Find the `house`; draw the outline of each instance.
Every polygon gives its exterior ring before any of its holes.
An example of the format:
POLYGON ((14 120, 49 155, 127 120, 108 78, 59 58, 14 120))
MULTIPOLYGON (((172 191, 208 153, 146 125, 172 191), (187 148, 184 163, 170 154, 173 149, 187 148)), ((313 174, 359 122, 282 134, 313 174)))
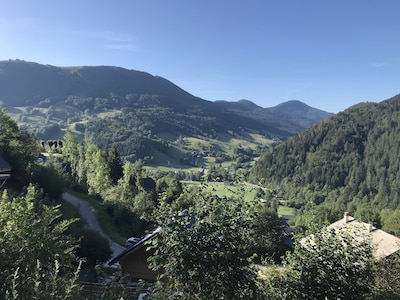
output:
POLYGON ((156 230, 140 239, 135 243, 128 245, 127 248, 110 260, 108 263, 110 266, 118 262, 121 267, 121 275, 129 277, 132 279, 137 280, 141 279, 151 281, 156 281, 158 276, 159 276, 161 272, 152 270, 149 267, 149 263, 148 258, 153 254, 155 250, 153 249, 148 250, 148 245, 146 245, 146 242, 151 240, 157 236, 161 232, 161 228, 157 228, 156 230))
POLYGON ((10 174, 12 167, 8 162, 1 157, 0 158, 0 188, 2 187, 7 180, 7 179, 11 177, 11 174, 10 174))
POLYGON ((388 256, 400 250, 400 240, 399 238, 384 231, 373 226, 371 222, 367 223, 359 221, 345 212, 343 218, 329 225, 328 228, 336 229, 343 228, 354 228, 363 230, 367 233, 366 237, 371 239, 373 250, 374 257, 377 259, 380 259, 388 256))

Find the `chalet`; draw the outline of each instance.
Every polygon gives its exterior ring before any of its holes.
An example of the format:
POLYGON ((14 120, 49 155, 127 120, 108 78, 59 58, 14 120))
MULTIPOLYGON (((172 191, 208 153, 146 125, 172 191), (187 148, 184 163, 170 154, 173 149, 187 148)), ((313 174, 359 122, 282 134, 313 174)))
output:
POLYGON ((146 245, 146 242, 151 240, 157 236, 161 232, 161 228, 157 228, 156 230, 140 239, 134 243, 127 246, 127 248, 110 260, 108 263, 110 266, 118 262, 121 267, 121 275, 131 278, 133 280, 138 280, 140 279, 150 281, 156 281, 158 276, 160 275, 160 271, 155 271, 149 268, 149 263, 148 258, 154 253, 154 249, 148 251, 148 245, 146 245))
POLYGON ((329 225, 328 228, 338 229, 345 227, 351 228, 351 227, 363 230, 365 230, 367 234, 366 236, 371 239, 372 244, 375 258, 380 259, 391 255, 400 250, 400 240, 399 238, 384 231, 373 226, 371 222, 367 223, 359 221, 345 212, 343 218, 329 225))
MULTIPOLYGON (((340 229, 344 228, 348 229, 350 234, 354 231, 355 238, 370 239, 373 251, 374 259, 382 259, 391 255, 399 251, 400 249, 400 240, 399 238, 373 226, 371 222, 367 223, 357 220, 346 212, 345 212, 343 218, 329 225, 327 228, 330 229, 340 230, 340 229)), ((309 236, 302 239, 300 243, 304 242, 308 239, 312 238, 312 236, 309 236)))
POLYGON ((7 179, 11 177, 11 175, 10 173, 12 168, 10 164, 5 160, 1 157, 0 158, 0 188, 2 187, 7 180, 7 179))

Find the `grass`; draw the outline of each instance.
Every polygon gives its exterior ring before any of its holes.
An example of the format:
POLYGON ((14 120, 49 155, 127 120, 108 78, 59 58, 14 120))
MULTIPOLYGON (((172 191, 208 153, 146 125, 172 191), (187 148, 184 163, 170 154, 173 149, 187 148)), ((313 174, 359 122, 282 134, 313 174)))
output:
POLYGON ((113 224, 112 220, 106 211, 102 203, 98 200, 93 197, 89 196, 85 194, 70 190, 68 192, 76 197, 84 200, 90 204, 96 212, 97 218, 101 228, 108 237, 115 242, 121 245, 125 245, 126 236, 122 236, 119 231, 117 227, 113 224))
POLYGON ((61 199, 61 203, 60 211, 62 214, 63 218, 67 219, 71 219, 79 217, 79 213, 77 209, 71 204, 68 201, 61 199))
POLYGON ((210 182, 204 183, 202 182, 184 181, 183 184, 189 187, 195 185, 199 186, 203 185, 205 189, 204 191, 220 197, 225 197, 230 198, 243 196, 243 200, 247 201, 251 201, 256 198, 257 188, 240 184, 227 186, 222 182, 210 182))
POLYGON ((278 208, 278 214, 281 215, 295 215, 295 208, 290 207, 283 205, 279 205, 278 208))
MULTIPOLYGON (((202 185, 205 187, 205 191, 210 193, 214 195, 218 195, 220 197, 225 197, 230 198, 243 196, 243 201, 251 201, 255 199, 257 194, 258 187, 247 185, 242 184, 227 186, 222 182, 208 182, 206 183, 190 181, 183 181, 184 186, 188 186, 189 187, 195 185, 199 186, 202 185)), ((289 207, 285 205, 279 204, 278 209, 278 215, 294 215, 294 208, 289 207)))

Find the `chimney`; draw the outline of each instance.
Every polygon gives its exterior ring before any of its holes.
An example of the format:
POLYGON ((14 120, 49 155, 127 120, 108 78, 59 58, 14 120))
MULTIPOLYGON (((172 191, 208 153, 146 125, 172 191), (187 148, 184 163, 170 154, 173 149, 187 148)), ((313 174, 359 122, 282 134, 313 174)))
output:
POLYGON ((343 220, 344 224, 348 223, 349 221, 349 213, 348 212, 344 212, 344 216, 343 220))

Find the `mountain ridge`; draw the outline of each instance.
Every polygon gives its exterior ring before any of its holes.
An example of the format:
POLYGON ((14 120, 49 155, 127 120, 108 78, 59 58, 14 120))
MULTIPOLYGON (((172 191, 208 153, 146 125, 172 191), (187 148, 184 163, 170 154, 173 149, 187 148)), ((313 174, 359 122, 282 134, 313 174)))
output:
MULTIPOLYGON (((45 65, 33 62, 28 62, 21 60, 9 60, 5 61, 0 61, 0 96, 3 98, 12 98, 13 101, 24 97, 23 93, 24 89, 13 89, 11 94, 10 87, 15 86, 15 82, 7 86, 10 81, 6 81, 4 75, 11 76, 16 74, 10 74, 10 70, 18 72, 18 68, 25 68, 18 73, 21 79, 28 79, 32 83, 26 88, 38 92, 44 90, 43 84, 47 90, 49 89, 48 82, 57 77, 64 80, 67 85, 61 89, 58 85, 55 93, 45 93, 34 95, 31 91, 30 97, 44 97, 67 96, 73 92, 78 95, 83 96, 103 96, 118 90, 122 94, 126 94, 131 92, 144 93, 150 92, 155 93, 160 92, 160 86, 164 94, 169 92, 173 87, 175 95, 178 90, 184 95, 192 97, 195 99, 212 103, 226 103, 229 105, 251 106, 253 108, 263 108, 251 101, 246 99, 235 101, 229 101, 223 100, 211 101, 200 98, 189 93, 165 78, 142 71, 127 69, 122 67, 101 65, 99 66, 64 66, 60 67, 49 65, 45 65), (76 86, 77 81, 73 76, 86 79, 86 89, 82 90, 81 86, 76 86), (97 88, 93 91, 90 87, 97 86, 99 81, 104 85, 101 89, 97 88), (126 87, 127 80, 129 80, 129 84, 136 83, 134 87, 126 87), (32 69, 35 68, 34 73, 30 73, 28 67, 32 69), (47 72, 51 69, 52 73, 47 72)), ((294 100, 290 100, 281 104, 290 103, 294 100)), ((308 105, 296 100, 300 104, 308 105)), ((266 109, 272 109, 276 107, 271 107, 266 109)), ((320 109, 312 108, 322 112, 320 109)), ((331 114, 328 111, 323 113, 331 114)))
POLYGON ((60 138, 67 129, 79 134, 89 136, 105 147, 115 142, 124 144, 127 153, 133 151, 145 153, 125 144, 132 143, 138 147, 144 136, 151 140, 157 140, 162 136, 168 136, 173 140, 181 136, 220 139, 230 136, 246 140, 253 139, 250 134, 256 134, 269 138, 285 139, 324 119, 332 114, 306 105, 300 102, 295 103, 300 113, 294 113, 295 109, 290 109, 291 103, 273 108, 263 108, 248 100, 240 100, 236 102, 222 101, 210 101, 195 96, 184 90, 167 79, 144 72, 113 66, 86 66, 58 67, 19 60, 0 61, 0 94, 1 106, 9 110, 20 126, 32 132, 41 139, 60 138), (312 115, 303 114, 305 110, 312 111, 312 115))
POLYGON ((400 165, 397 155, 400 150, 400 121, 400 94, 391 98, 378 103, 370 102, 356 104, 341 112, 314 125, 302 132, 286 140, 272 150, 265 153, 257 162, 251 172, 250 177, 253 182, 259 182, 261 178, 268 178, 268 183, 274 186, 280 186, 280 190, 286 192, 285 198, 289 199, 294 206, 311 208, 324 203, 327 215, 335 212, 336 216, 344 211, 361 214, 362 209, 373 211, 389 208, 398 209, 400 202, 398 184, 400 177, 398 170, 400 165))

